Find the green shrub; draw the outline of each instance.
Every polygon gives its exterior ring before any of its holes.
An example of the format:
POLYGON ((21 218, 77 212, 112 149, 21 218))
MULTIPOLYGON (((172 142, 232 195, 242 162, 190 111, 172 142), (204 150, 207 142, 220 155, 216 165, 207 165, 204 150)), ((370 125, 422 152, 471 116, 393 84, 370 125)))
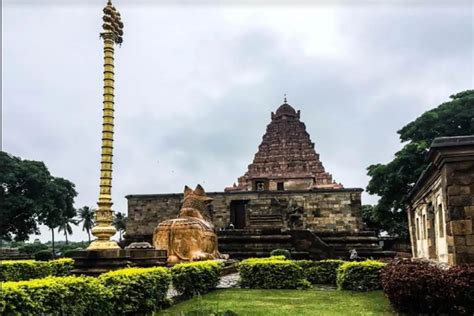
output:
POLYGON ((271 252, 270 254, 272 257, 277 256, 283 256, 287 259, 291 259, 291 254, 289 250, 283 249, 276 249, 272 251, 271 252))
POLYGON ((69 275, 74 266, 74 260, 70 258, 62 258, 54 260, 48 261, 48 265, 49 263, 51 267, 51 274, 54 276, 65 276, 69 275))
POLYGON ((194 295, 206 293, 216 288, 220 279, 220 273, 222 269, 222 263, 220 262, 210 260, 208 261, 199 261, 195 262, 178 264, 172 267, 171 270, 173 286, 179 294, 185 297, 190 297, 194 295))
POLYGON ((337 285, 339 289, 358 291, 368 291, 381 289, 380 273, 385 264, 381 262, 373 260, 367 260, 360 262, 347 262, 342 264, 337 270, 337 285))
POLYGON ((307 266, 305 267, 300 264, 299 265, 303 267, 306 279, 313 284, 332 284, 336 285, 337 273, 337 269, 346 262, 342 260, 332 259, 328 259, 326 260, 316 261, 309 264, 303 264, 307 266))
POLYGON ((261 288, 268 289, 273 288, 280 289, 309 288, 309 283, 304 276, 303 269, 298 264, 293 261, 285 259, 283 256, 275 256, 277 257, 263 258, 252 258, 244 260, 239 264, 240 278, 240 285, 245 288, 261 288))
POLYGON ((17 281, 48 277, 49 276, 65 276, 69 274, 73 267, 74 260, 67 258, 61 259, 46 261, 22 260, 15 260, 1 261, 0 274, 0 281, 17 281))
POLYGON ((73 258, 73 257, 77 251, 82 250, 82 249, 77 248, 79 249, 73 249, 67 250, 62 253, 62 257, 65 258, 73 258))
POLYGON ((48 246, 44 244, 38 243, 28 243, 30 244, 26 244, 18 248, 19 252, 32 255, 42 250, 47 250, 48 248, 48 246))
POLYGON ((150 268, 128 268, 110 272, 103 274, 98 278, 112 293, 112 297, 110 300, 113 306, 114 314, 143 314, 158 310, 165 306, 168 302, 166 297, 171 279, 170 273, 168 269, 161 267, 152 267, 150 268))
POLYGON ((1 261, 0 274, 0 281, 16 281, 32 279, 37 278, 42 278, 51 275, 51 266, 45 261, 23 260, 10 260, 6 261, 1 261))
POLYGON ((35 260, 40 261, 47 261, 52 259, 53 258, 52 253, 50 250, 43 250, 36 252, 34 256, 35 260))
POLYGON ((110 291, 103 286, 96 278, 68 276, 70 277, 51 277, 26 281, 12 282, 5 282, 0 293, 0 312, 5 315, 112 315, 112 306, 109 302, 111 297, 110 291))

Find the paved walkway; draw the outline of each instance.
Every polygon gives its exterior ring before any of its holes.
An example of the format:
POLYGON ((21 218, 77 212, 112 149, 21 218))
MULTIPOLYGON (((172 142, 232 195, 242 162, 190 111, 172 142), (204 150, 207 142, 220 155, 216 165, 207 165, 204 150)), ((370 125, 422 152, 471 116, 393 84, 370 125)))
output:
MULTIPOLYGON (((238 287, 239 273, 231 273, 233 274, 226 275, 222 277, 221 278, 219 283, 217 286, 218 289, 234 288, 238 287)), ((178 294, 176 290, 171 286, 170 287, 167 294, 167 298, 171 299, 177 296, 178 296, 178 294)))
POLYGON ((222 277, 221 276, 220 282, 217 287, 217 288, 221 289, 230 288, 234 288, 238 287, 239 273, 231 273, 233 274, 226 275, 222 277))

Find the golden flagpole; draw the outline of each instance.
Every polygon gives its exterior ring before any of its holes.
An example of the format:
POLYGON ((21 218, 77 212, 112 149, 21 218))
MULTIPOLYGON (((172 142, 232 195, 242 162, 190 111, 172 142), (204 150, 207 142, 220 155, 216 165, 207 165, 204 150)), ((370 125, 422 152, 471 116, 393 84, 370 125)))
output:
POLYGON ((113 149, 114 123, 114 48, 115 44, 121 44, 123 40, 123 24, 119 13, 112 4, 111 0, 108 0, 107 5, 103 8, 104 16, 103 32, 99 35, 103 39, 104 47, 104 72, 103 113, 101 157, 100 182, 100 192, 98 202, 98 209, 96 212, 96 221, 95 225, 92 229, 92 234, 98 238, 90 244, 88 249, 92 250, 99 249, 120 249, 117 243, 110 239, 117 231, 112 225, 113 217, 113 212, 111 208, 113 204, 111 195, 112 183, 113 149))

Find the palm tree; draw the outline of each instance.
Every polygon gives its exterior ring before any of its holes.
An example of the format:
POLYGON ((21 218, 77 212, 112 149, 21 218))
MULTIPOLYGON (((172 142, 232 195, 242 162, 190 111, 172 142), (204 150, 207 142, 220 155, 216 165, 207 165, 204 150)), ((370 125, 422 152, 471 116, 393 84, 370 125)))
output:
POLYGON ((65 238, 66 240, 66 245, 68 245, 68 235, 72 235, 72 233, 73 233, 71 224, 73 225, 77 225, 78 223, 78 221, 73 217, 62 217, 61 222, 58 227, 58 232, 64 231, 65 238))
POLYGON ((119 241, 122 241, 122 233, 125 231, 126 227, 127 217, 122 213, 118 212, 114 214, 113 224, 119 233, 119 241))
POLYGON ((83 232, 84 230, 86 231, 88 235, 89 243, 91 242, 91 237, 90 232, 92 228, 94 225, 95 214, 95 210, 87 206, 84 206, 78 210, 79 222, 79 223, 82 222, 83 223, 82 228, 83 232))

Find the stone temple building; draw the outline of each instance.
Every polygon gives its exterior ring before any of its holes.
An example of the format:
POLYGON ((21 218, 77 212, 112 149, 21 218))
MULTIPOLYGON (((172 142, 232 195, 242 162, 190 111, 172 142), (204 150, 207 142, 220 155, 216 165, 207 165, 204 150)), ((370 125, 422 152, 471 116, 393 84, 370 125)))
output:
POLYGON ((474 231, 473 227, 474 211, 474 136, 464 136, 460 137, 447 137, 437 138, 433 141, 428 155, 430 164, 419 179, 409 195, 410 207, 408 213, 410 235, 413 257, 428 259, 453 265, 468 263, 474 263, 474 231))
MULTIPOLYGON (((234 257, 266 256, 274 249, 281 248, 289 249, 297 256, 314 258, 337 257, 346 257, 351 249, 357 249, 360 256, 382 256, 391 254, 383 251, 379 246, 378 239, 372 231, 364 231, 361 216, 361 194, 363 190, 359 188, 344 188, 342 184, 336 182, 324 168, 304 124, 300 119, 300 113, 287 103, 286 98, 284 103, 271 115, 271 119, 254 159, 243 176, 238 179, 238 183, 226 188, 223 192, 211 192, 206 194, 214 200, 206 215, 213 223, 218 233, 219 247, 220 251, 234 257)), ((128 195, 128 219, 126 237, 128 243, 136 241, 151 241, 154 229, 160 222, 177 216, 183 195, 179 193, 174 194, 128 195)))

